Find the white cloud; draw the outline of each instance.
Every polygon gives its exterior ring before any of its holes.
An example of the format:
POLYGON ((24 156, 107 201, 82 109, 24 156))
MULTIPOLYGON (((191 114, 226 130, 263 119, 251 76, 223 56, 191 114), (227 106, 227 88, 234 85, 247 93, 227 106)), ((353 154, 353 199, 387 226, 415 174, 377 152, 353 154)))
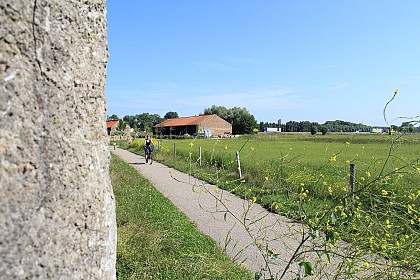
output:
POLYGON ((334 84, 330 84, 328 89, 331 91, 336 91, 348 88, 349 86, 349 84, 347 83, 332 83, 334 84))

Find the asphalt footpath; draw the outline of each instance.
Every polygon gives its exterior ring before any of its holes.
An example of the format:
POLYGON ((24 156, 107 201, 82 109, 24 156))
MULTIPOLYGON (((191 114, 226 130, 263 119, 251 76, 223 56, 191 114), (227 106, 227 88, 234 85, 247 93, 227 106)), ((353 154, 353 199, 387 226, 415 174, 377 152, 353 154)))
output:
POLYGON ((328 279, 328 275, 337 271, 341 261, 332 257, 327 261, 326 257, 319 257, 311 251, 321 250, 324 245, 321 238, 311 238, 303 242, 303 236, 307 236, 308 230, 305 226, 279 215, 269 212, 258 204, 253 202, 251 197, 246 200, 238 197, 213 185, 209 184, 157 162, 146 164, 144 156, 140 156, 122 149, 111 147, 111 151, 132 166, 153 183, 155 187, 196 224, 200 231, 215 240, 218 244, 234 262, 253 272, 261 272, 263 277, 275 276, 275 278, 294 279, 297 273, 304 273, 304 267, 298 264, 304 262, 311 262, 311 266, 319 273, 317 278, 328 279), (290 259, 295 259, 290 264, 290 259), (299 257, 295 258, 297 252, 299 257), (287 273, 282 275, 286 269, 287 273))

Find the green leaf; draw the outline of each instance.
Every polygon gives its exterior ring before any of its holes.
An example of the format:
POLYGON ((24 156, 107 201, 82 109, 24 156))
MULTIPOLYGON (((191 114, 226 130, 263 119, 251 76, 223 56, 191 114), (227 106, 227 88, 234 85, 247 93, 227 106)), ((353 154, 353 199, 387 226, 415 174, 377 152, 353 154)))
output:
POLYGON ((305 272, 305 276, 313 275, 313 270, 312 266, 310 262, 303 262, 299 263, 300 266, 304 268, 305 272))
POLYGON ((268 248, 268 245, 266 245, 266 251, 269 256, 273 257, 277 257, 278 255, 279 254, 275 254, 273 251, 268 248))
POLYGON ((310 227, 309 234, 312 238, 316 238, 319 237, 319 231, 315 229, 311 228, 310 227))
POLYGON ((327 230, 326 233, 326 240, 332 242, 330 243, 334 245, 335 243, 335 236, 333 231, 329 230, 327 230))
POLYGON ((331 217, 331 224, 334 225, 335 225, 336 221, 337 221, 335 216, 334 213, 335 212, 331 212, 330 219, 331 217))

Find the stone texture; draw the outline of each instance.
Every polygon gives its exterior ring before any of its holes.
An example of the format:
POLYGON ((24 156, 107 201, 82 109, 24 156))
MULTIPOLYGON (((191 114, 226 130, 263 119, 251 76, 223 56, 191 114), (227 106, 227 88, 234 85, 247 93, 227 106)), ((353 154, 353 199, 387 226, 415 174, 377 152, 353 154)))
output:
POLYGON ((107 57, 107 32, 105 0, 80 1, 76 0, 1 0, 0 5, 0 279, 115 279, 116 240, 115 203, 109 176, 109 152, 105 126, 106 112, 105 85, 107 57))

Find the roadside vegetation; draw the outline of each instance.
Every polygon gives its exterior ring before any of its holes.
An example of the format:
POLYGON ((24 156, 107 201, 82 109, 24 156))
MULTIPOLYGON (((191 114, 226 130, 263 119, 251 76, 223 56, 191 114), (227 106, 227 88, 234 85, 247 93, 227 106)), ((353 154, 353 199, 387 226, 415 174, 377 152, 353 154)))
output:
MULTIPOLYGON (((342 239, 355 244, 356 251, 374 252, 393 262, 392 266, 399 267, 420 273, 420 216, 419 212, 420 192, 420 135, 357 134, 313 135, 301 134, 284 134, 245 136, 238 139, 208 139, 164 140, 160 142, 160 150, 155 153, 155 158, 167 165, 182 170, 232 192, 246 199, 259 203, 269 210, 305 223, 315 232, 325 232, 329 246, 334 246, 335 241, 342 239), (355 164, 355 192, 351 193, 349 187, 349 163, 355 164), (242 178, 239 178, 236 157, 236 151, 240 151, 240 159, 242 178), (176 157, 174 157, 174 142, 176 146, 176 157), (201 146, 201 159, 197 152, 201 146)), ((134 140, 127 148, 142 155, 142 141, 134 140)), ((398 280, 397 274, 391 276, 398 280)))
POLYGON ((154 188, 152 184, 138 173, 135 169, 114 155, 112 155, 110 173, 116 201, 117 228, 118 232, 117 255, 117 279, 251 279, 250 273, 234 264, 217 246, 214 241, 199 232, 196 226, 166 198, 154 188))

